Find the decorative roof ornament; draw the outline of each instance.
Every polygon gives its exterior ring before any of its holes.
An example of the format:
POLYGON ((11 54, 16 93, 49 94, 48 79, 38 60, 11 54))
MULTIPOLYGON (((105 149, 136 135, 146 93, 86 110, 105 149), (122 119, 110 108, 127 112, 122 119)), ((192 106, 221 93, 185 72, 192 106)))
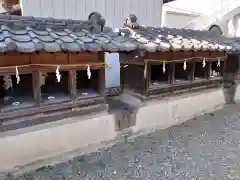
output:
POLYGON ((103 18, 102 17, 100 13, 96 12, 92 12, 88 17, 88 19, 92 25, 92 32, 95 33, 101 33, 103 30, 104 25, 105 27, 105 19, 103 18))
POLYGON ((136 16, 137 15, 132 14, 128 15, 125 19, 124 23, 124 27, 128 27, 134 29, 140 29, 142 26, 139 25, 138 20, 136 16))

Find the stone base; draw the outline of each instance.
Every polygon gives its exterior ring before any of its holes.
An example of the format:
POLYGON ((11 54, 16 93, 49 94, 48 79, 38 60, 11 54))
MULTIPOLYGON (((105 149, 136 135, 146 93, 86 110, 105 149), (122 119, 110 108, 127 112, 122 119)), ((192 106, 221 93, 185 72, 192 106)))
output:
POLYGON ((113 87, 109 88, 106 88, 105 91, 106 96, 117 96, 121 94, 121 88, 119 87, 113 87))
POLYGON ((232 87, 224 88, 223 88, 225 103, 228 104, 234 104, 236 103, 235 98, 236 91, 237 87, 236 85, 232 85, 232 87))

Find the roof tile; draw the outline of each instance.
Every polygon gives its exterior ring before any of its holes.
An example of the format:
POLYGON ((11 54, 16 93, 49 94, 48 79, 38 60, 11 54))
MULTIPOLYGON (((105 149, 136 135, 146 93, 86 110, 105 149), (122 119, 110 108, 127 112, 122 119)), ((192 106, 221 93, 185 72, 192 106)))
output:
POLYGON ((197 51, 201 50, 206 51, 204 50, 217 51, 231 51, 233 52, 240 51, 240 45, 234 43, 232 39, 225 37, 221 35, 214 34, 213 32, 185 29, 168 28, 164 27, 163 28, 151 27, 145 27, 139 24, 135 15, 129 15, 126 19, 124 24, 124 28, 118 29, 117 32, 125 37, 130 37, 134 39, 140 49, 144 49, 148 51, 166 51, 170 50, 177 51, 181 50, 186 51, 192 50, 197 51))
POLYGON ((99 13, 93 13, 90 17, 90 19, 85 21, 78 20, 64 19, 45 18, 33 17, 30 16, 26 17, 22 16, 4 15, 0 15, 0 52, 13 51, 25 52, 44 51, 54 52, 61 51, 120 51, 118 50, 128 51, 129 49, 133 50, 138 47, 135 45, 129 45, 128 41, 131 42, 131 38, 123 37, 117 33, 112 31, 112 29, 104 26, 105 22, 99 13), (103 31, 98 31, 103 27, 103 31))

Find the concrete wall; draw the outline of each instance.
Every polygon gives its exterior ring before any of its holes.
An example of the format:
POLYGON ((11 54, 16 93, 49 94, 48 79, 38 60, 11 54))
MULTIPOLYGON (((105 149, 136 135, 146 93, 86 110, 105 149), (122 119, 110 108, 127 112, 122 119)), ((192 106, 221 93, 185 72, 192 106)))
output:
MULTIPOLYGON (((115 115, 104 113, 93 117, 77 117, 56 122, 4 133, 0 133, 0 147, 1 151, 0 156, 1 161, 0 166, 0 172, 4 171, 47 158, 59 155, 66 152, 72 151, 78 148, 81 148, 81 152, 87 152, 86 147, 101 147, 102 143, 101 142, 113 140, 114 141, 122 137, 122 132, 116 131, 115 115)), ((197 93, 164 99, 163 101, 156 101, 147 103, 145 106, 139 109, 136 115, 136 122, 132 127, 128 129, 131 133, 135 134, 148 132, 157 129, 165 128, 205 113, 220 108, 224 105, 224 97, 222 89, 215 90, 206 90, 205 92, 197 93)), ((240 100, 240 88, 237 88, 236 98, 240 100)))

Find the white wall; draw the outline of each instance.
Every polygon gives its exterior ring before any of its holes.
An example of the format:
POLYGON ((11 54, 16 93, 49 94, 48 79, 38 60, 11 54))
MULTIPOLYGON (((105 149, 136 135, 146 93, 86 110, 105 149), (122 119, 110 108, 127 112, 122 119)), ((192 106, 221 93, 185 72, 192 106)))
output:
POLYGON ((162 0, 109 0, 21 0, 21 3, 23 11, 23 15, 43 17, 68 18, 85 20, 91 12, 96 11, 101 13, 106 19, 107 25, 114 27, 122 27, 124 19, 128 14, 136 14, 138 18, 140 23, 147 25, 156 26, 161 26, 162 10, 162 0))
POLYGON ((163 25, 164 27, 175 28, 183 28, 191 21, 197 17, 197 16, 190 15, 186 14, 174 13, 168 12, 166 12, 162 15, 164 16, 163 19, 163 25))

